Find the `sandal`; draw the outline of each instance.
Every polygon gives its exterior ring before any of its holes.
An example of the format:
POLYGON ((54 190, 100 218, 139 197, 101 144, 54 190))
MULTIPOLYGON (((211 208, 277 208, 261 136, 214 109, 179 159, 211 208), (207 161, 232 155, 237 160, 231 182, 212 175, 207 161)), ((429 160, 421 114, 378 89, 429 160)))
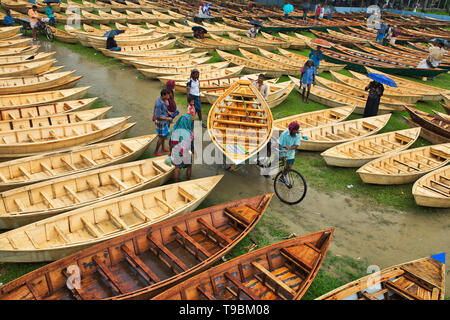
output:
POLYGON ((162 156, 162 153, 156 153, 153 155, 158 156, 162 156))

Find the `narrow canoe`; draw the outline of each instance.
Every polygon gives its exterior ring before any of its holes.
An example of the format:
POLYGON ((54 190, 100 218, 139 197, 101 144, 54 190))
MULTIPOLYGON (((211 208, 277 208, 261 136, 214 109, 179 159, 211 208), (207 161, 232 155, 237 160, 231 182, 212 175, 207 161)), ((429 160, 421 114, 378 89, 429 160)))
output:
MULTIPOLYGON (((324 61, 321 61, 318 72, 329 71, 336 71, 341 70, 346 66, 343 64, 337 64, 324 61)), ((292 60, 299 61, 305 61, 306 63, 306 57, 302 55, 293 52, 280 48, 278 50, 280 53, 282 55, 292 59, 292 60)))
POLYGON ((56 52, 41 52, 34 55, 22 55, 8 56, 0 57, 0 66, 4 66, 14 64, 30 63, 38 61, 48 60, 51 59, 56 52))
POLYGON ((86 11, 82 9, 81 12, 82 16, 88 19, 94 24, 109 24, 111 21, 111 19, 103 16, 103 17, 86 11))
POLYGON ((54 115, 54 114, 71 112, 76 111, 80 111, 88 109, 92 106, 97 99, 96 97, 84 99, 59 102, 51 104, 23 107, 16 107, 0 108, 0 120, 12 120, 24 118, 30 118, 34 117, 54 115))
MULTIPOLYGON (((363 100, 367 100, 368 96, 368 91, 358 89, 354 87, 350 86, 337 82, 329 80, 319 76, 315 77, 316 83, 324 88, 332 90, 342 94, 351 96, 363 100)), ((400 112, 405 110, 405 102, 397 100, 387 97, 382 96, 380 100, 380 106, 384 106, 400 112)))
POLYGON ((65 212, 141 190, 162 185, 170 178, 175 167, 166 165, 164 161, 166 156, 119 164, 65 176, 5 191, 0 194, 0 229, 13 229, 65 212))
MULTIPOLYGON (((27 283, 33 283, 35 290, 41 293, 41 297, 47 300, 68 300, 131 299, 147 299, 181 281, 208 268, 221 257, 227 253, 249 233, 262 217, 272 198, 272 194, 267 194, 225 203, 152 224, 152 225, 106 241, 47 265, 13 281, 0 288, 0 300, 36 299, 32 292, 22 293, 27 283), (65 281, 56 282, 60 275, 70 273, 72 264, 77 264, 81 267, 80 274, 84 284, 89 283, 88 287, 84 285, 77 289, 70 289, 65 285, 65 281), (125 280, 119 275, 132 270, 140 275, 134 280, 125 280), (104 279, 123 279, 116 283, 117 287, 111 283, 110 287, 104 287, 104 279), (166 260, 160 255, 151 255, 159 251, 167 252, 172 260, 166 260), (103 261, 104 253, 114 255, 115 264, 110 264, 110 259, 103 261), (41 278, 43 274, 49 282, 41 282, 42 286, 37 285, 35 279, 41 278), (101 269, 119 271, 118 277, 113 276, 108 272, 104 273, 101 269), (163 258, 168 264, 160 264, 163 258), (96 265, 95 270, 91 270, 91 265, 96 265), (191 249, 187 242, 193 245, 194 250, 191 249)), ((146 216, 138 215, 142 220, 146 216)))
POLYGON ((272 64, 275 67, 281 70, 285 71, 284 74, 296 75, 300 74, 298 68, 281 62, 264 57, 261 56, 250 52, 240 48, 239 50, 242 55, 251 61, 261 64, 265 64, 268 65, 272 64))
POLYGON ((274 130, 284 131, 288 128, 289 124, 293 121, 297 121, 301 129, 312 128, 331 123, 335 123, 343 121, 347 119, 354 110, 355 106, 348 106, 338 107, 334 108, 315 111, 298 114, 278 119, 273 121, 274 130))
POLYGON ((280 32, 278 33, 281 38, 289 42, 290 43, 290 47, 291 49, 300 50, 305 49, 307 46, 305 41, 301 39, 284 34, 280 32))
POLYGON ((417 180, 412 187, 412 191, 416 204, 421 206, 445 208, 450 208, 450 166, 446 166, 429 173, 417 180))
POLYGON ((262 31, 261 34, 265 39, 259 38, 261 37, 256 37, 256 40, 269 43, 278 44, 280 48, 289 48, 291 44, 290 42, 280 37, 276 37, 272 35, 262 31))
MULTIPOLYGON (((331 107, 336 107, 348 105, 355 105, 355 113, 359 114, 363 114, 365 109, 366 101, 361 99, 346 95, 333 90, 318 86, 311 86, 309 98, 314 101, 325 105, 331 107)), ((387 114, 391 113, 394 109, 380 105, 378 110, 378 114, 387 114)), ((290 78, 295 84, 296 90, 300 93, 302 93, 302 89, 300 87, 300 80, 296 78, 290 76, 290 78)))
MULTIPOLYGON (((167 49, 172 48, 172 47, 178 39, 168 39, 170 40, 159 41, 161 42, 156 42, 144 45, 129 46, 125 46, 121 47, 121 51, 119 51, 119 54, 128 53, 141 53, 144 51, 149 51, 154 52, 158 50, 167 49)), ((107 50, 108 49, 99 48, 99 49, 103 54, 114 57, 114 55, 115 51, 107 50)))
POLYGON ((30 76, 0 79, 0 95, 29 93, 34 92, 47 90, 51 90, 64 89, 61 87, 67 88, 67 85, 72 84, 72 88, 77 82, 73 83, 74 79, 80 80, 83 76, 73 77, 72 76, 76 71, 64 71, 66 72, 48 73, 50 74, 30 76))
MULTIPOLYGON (((157 79, 158 77, 167 76, 172 76, 182 74, 187 74, 191 72, 193 68, 197 69, 203 77, 203 72, 207 72, 213 70, 220 69, 228 67, 229 62, 217 62, 219 63, 201 64, 197 65, 188 67, 162 68, 148 68, 144 69, 138 68, 138 69, 145 77, 153 79, 157 79)), ((175 78, 171 80, 176 80, 175 78)))
POLYGON ((0 67, 0 78, 20 76, 35 75, 40 74, 49 70, 56 61, 54 58, 50 60, 46 60, 33 62, 13 64, 5 65, 0 67))
MULTIPOLYGON (((413 104, 421 99, 421 95, 415 94, 410 91, 403 90, 403 88, 394 88, 386 86, 384 88, 383 97, 386 97, 400 101, 401 101, 407 104, 413 104)), ((360 90, 365 90, 365 87, 369 84, 371 80, 361 73, 362 79, 349 77, 345 75, 331 71, 330 72, 334 81, 353 87, 360 90)), ((352 75, 356 75, 357 74, 351 71, 352 75)))
POLYGON ((114 11, 112 7, 110 10, 111 15, 115 18, 114 19, 115 23, 126 23, 128 20, 128 16, 115 10, 114 11))
POLYGON ((0 102, 1 108, 13 108, 29 106, 33 106, 52 103, 64 100, 73 100, 80 99, 85 96, 90 87, 79 87, 68 89, 52 91, 45 91, 30 93, 23 94, 5 95, 0 96, 0 102))
POLYGON ((286 88, 286 89, 281 96, 272 100, 269 100, 267 101, 270 108, 273 108, 279 105, 284 102, 295 87, 295 84, 289 81, 289 85, 286 88))
POLYGON ((126 16, 126 21, 132 23, 140 23, 147 22, 145 21, 151 22, 151 18, 148 17, 141 14, 136 13, 129 10, 125 10, 126 16))
MULTIPOLYGON (((119 38, 115 38, 116 43, 120 47, 129 46, 144 45, 151 44, 165 40, 168 37, 164 34, 157 33, 150 36, 140 37, 132 36, 119 38)), ((99 36, 88 36, 87 39, 93 48, 97 49, 100 48, 106 48, 106 44, 107 38, 99 36)))
POLYGON ((6 27, 2 27, 0 33, 0 39, 4 39, 10 37, 19 33, 21 28, 21 26, 4 26, 6 27))
POLYGON ((314 280, 321 266, 334 232, 334 228, 321 231, 279 242, 240 256, 194 276, 156 296, 153 300, 270 300, 300 300, 314 280))
POLYGON ((406 150, 392 155, 388 155, 371 161, 357 170, 357 172, 364 183, 379 184, 387 185, 411 183, 429 172, 447 165, 450 161, 450 143, 445 144, 434 145, 406 150))
POLYGON ((0 262, 37 262, 57 260, 75 252, 105 241, 154 224, 163 220, 190 212, 196 208, 208 195, 221 179, 223 175, 214 176, 166 185, 103 201, 64 213, 0 234, 0 262))
MULTIPOLYGON (((200 75, 203 79, 207 79, 211 80, 216 79, 226 78, 235 76, 241 73, 245 66, 236 66, 234 67, 225 68, 217 69, 212 69, 208 71, 202 71, 200 75)), ((190 77, 190 73, 186 74, 180 74, 168 76, 158 76, 158 79, 164 84, 166 84, 168 80, 181 81, 188 81, 190 77)))
POLYGON ((434 132, 446 138, 450 138, 450 123, 449 119, 446 119, 441 116, 427 113, 411 107, 406 107, 406 110, 409 114, 411 118, 414 122, 418 124, 422 127, 434 132))
POLYGON ((419 127, 421 128, 420 135, 422 138, 432 143, 432 144, 436 144, 449 143, 450 139, 439 135, 436 133, 425 128, 419 126, 418 124, 411 120, 411 118, 404 116, 402 116, 403 119, 410 128, 414 128, 419 127))
POLYGON ((168 68, 173 68, 192 67, 191 70, 195 66, 207 63, 213 56, 200 57, 191 59, 188 58, 189 55, 185 55, 184 57, 176 57, 170 60, 170 57, 164 58, 154 58, 134 60, 128 60, 130 64, 137 68, 157 68, 162 70, 168 68))
POLYGON ((13 48, 26 47, 30 45, 30 38, 23 38, 25 39, 9 40, 0 40, 0 48, 13 48))
POLYGON ((238 165, 244 162, 261 150, 268 142, 272 135, 272 129, 273 119, 269 106, 255 86, 253 86, 249 80, 240 80, 233 83, 213 105, 210 110, 208 117, 208 132, 214 144, 233 164, 238 165))
POLYGON ((98 108, 90 110, 72 112, 64 114, 60 114, 45 116, 34 117, 24 118, 12 120, 0 120, 0 131, 3 132, 13 130, 18 130, 35 128, 46 127, 65 124, 94 120, 100 119, 104 119, 109 111, 113 107, 106 107, 104 108, 98 108))
POLYGON ((307 140, 302 139, 300 146, 297 148, 298 150, 317 151, 323 151, 340 144, 354 140, 367 137, 375 134, 379 131, 386 125, 390 118, 390 113, 385 115, 382 115, 351 120, 335 123, 326 124, 318 127, 303 129, 301 132, 302 137, 306 137, 307 140))
POLYGON ((156 137, 156 135, 144 136, 101 143, 89 145, 84 147, 78 147, 67 151, 52 153, 38 155, 0 163, 0 190, 2 191, 20 187, 27 185, 61 177, 86 171, 127 162, 135 160, 140 157, 150 144, 156 137))
POLYGON ((73 35, 66 31, 61 30, 57 28, 50 26, 51 29, 54 35, 54 38, 58 41, 74 44, 79 42, 78 41, 77 37, 73 35))
POLYGON ((228 33, 229 37, 233 40, 240 42, 244 44, 265 49, 265 50, 272 51, 276 50, 279 46, 278 44, 268 43, 263 42, 254 40, 253 38, 250 38, 242 36, 232 33, 228 33))
POLYGON ((249 51, 253 52, 257 52, 258 47, 252 45, 244 44, 244 43, 233 40, 219 36, 214 34, 210 34, 210 37, 214 40, 223 44, 224 45, 229 46, 229 48, 233 48, 235 47, 236 49, 232 49, 234 50, 238 50, 237 49, 238 48, 242 48, 249 51))
MULTIPOLYGON (((171 49, 167 50, 158 50, 148 55, 124 57, 116 57, 126 64, 131 64, 131 62, 151 63, 154 62, 154 67, 158 67, 160 63, 168 62, 192 60, 193 59, 206 58, 207 52, 195 53, 189 52, 191 51, 185 52, 177 52, 181 49, 171 49)), ((207 62, 212 57, 207 57, 210 58, 204 61, 207 62)), ((203 63, 202 59, 201 62, 203 63)))
POLYGON ((10 56, 21 55, 29 54, 32 55, 37 53, 38 47, 26 46, 28 47, 10 48, 0 48, 0 57, 10 56))
POLYGON ((95 143, 104 139, 110 135, 120 130, 127 122, 130 117, 122 117, 120 118, 115 118, 82 122, 39 128, 0 132, 0 158, 16 158, 34 155, 40 153, 63 150, 68 148, 95 143))
MULTIPOLYGON (((248 74, 244 76, 231 77, 227 78, 207 80, 200 80, 200 91, 210 90, 213 89, 228 88, 232 84, 239 80, 248 80, 255 81, 258 77, 259 73, 254 74, 248 74)), ((175 81, 175 91, 186 93, 186 81, 175 81)), ((274 83, 279 79, 276 78, 274 82, 274 83)))
POLYGON ((346 143, 340 144, 324 151, 321 155, 328 165, 342 167, 360 167, 368 162, 385 155, 390 155, 407 149, 418 139, 420 132, 420 128, 412 128, 409 129, 394 131, 375 135, 364 138, 354 140, 346 143))
POLYGON ((427 257, 421 259, 387 268, 374 275, 374 274, 369 275, 349 283, 319 297, 315 300, 419 300, 444 300, 445 294, 445 264, 431 257, 427 257))
POLYGON ((188 59, 205 56, 208 52, 200 53, 191 53, 194 48, 178 48, 180 49, 150 50, 144 50, 132 52, 122 53, 119 51, 115 52, 104 49, 100 50, 103 54, 119 59, 127 65, 127 59, 135 60, 156 58, 154 59, 161 59, 161 57, 165 57, 169 60, 176 56, 189 55, 188 59), (107 50, 109 52, 103 52, 107 50))
POLYGON ((292 68, 297 68, 297 74, 300 74, 300 67, 301 69, 308 60, 309 59, 305 56, 303 60, 298 59, 294 59, 281 55, 276 54, 260 48, 258 48, 258 49, 262 56, 285 65, 287 65, 291 67, 292 68))

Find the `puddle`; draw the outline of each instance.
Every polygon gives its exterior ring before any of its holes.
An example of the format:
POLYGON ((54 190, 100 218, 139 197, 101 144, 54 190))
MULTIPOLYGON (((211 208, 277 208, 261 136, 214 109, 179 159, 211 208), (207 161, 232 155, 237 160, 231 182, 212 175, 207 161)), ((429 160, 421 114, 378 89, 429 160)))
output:
MULTIPOLYGON (((371 264, 384 268, 445 251, 450 254, 450 210, 443 210, 442 214, 424 215, 407 213, 387 208, 367 208, 362 200, 356 200, 335 193, 332 195, 309 188, 306 198, 297 206, 290 206, 283 204, 275 198, 266 214, 275 215, 290 229, 286 232, 294 232, 299 235, 335 226, 336 230, 330 249, 333 253, 366 260, 371 264)), ((66 65, 65 70, 77 70, 76 74, 85 76, 79 83, 80 86, 89 85, 93 86, 89 91, 90 95, 97 96, 104 99, 113 105, 108 117, 133 115, 130 121, 137 122, 129 136, 138 136, 155 132, 154 124, 151 120, 154 102, 162 88, 160 81, 154 81, 138 79, 139 72, 131 67, 124 70, 117 66, 103 66, 73 52, 66 48, 43 42, 44 51, 57 51, 55 57, 60 65, 66 65)), ((235 172, 225 172, 220 165, 194 165, 191 178, 196 178, 225 173, 225 177, 210 195, 209 199, 219 202, 229 201, 273 191, 272 180, 264 178, 256 166, 246 166, 235 172)), ((447 297, 450 290, 450 281, 446 282, 447 297)), ((450 275, 449 262, 445 272, 450 275)))

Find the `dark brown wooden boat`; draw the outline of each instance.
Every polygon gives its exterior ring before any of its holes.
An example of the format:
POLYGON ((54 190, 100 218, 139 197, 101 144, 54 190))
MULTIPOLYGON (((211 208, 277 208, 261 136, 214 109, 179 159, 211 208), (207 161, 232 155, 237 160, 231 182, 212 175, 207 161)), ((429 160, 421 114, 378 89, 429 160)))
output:
POLYGON ((300 300, 313 281, 319 270, 331 240, 334 228, 321 231, 283 241, 240 256, 195 276, 171 288, 155 297, 154 300, 267 300, 300 300))
POLYGON ((411 107, 405 106, 406 111, 408 112, 411 118, 414 122, 418 124, 422 127, 434 132, 440 135, 445 137, 450 138, 450 121, 448 121, 442 117, 438 115, 429 114, 411 107))
MULTIPOLYGON (((273 194, 264 194, 258 196, 217 205, 163 221, 104 242, 56 261, 27 274, 0 287, 0 300, 49 300, 72 299, 82 300, 103 299, 147 299, 175 284, 206 269, 235 246, 244 236, 248 234, 261 218, 271 200, 273 194)), ((136 208, 136 204, 130 203, 136 208)))

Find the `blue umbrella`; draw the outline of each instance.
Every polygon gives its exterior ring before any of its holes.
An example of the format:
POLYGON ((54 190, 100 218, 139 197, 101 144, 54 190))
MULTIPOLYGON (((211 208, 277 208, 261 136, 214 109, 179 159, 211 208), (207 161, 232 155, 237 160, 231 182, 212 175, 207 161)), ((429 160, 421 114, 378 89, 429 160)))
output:
POLYGON ((439 42, 445 45, 446 46, 448 46, 448 42, 444 39, 440 38, 434 38, 429 41, 431 42, 439 42))
POLYGON ((207 34, 207 30, 204 28, 200 26, 196 26, 192 27, 192 29, 194 32, 198 30, 203 30, 205 34, 206 32, 207 34))
POLYGON ((125 32, 124 30, 119 30, 113 29, 115 30, 110 30, 106 32, 103 36, 104 37, 112 37, 125 32))
POLYGON ((373 80, 389 86, 394 87, 398 87, 394 81, 386 76, 385 76, 381 74, 373 73, 372 73, 365 75, 369 78, 373 80))
POLYGON ((207 8, 211 6, 211 3, 209 3, 204 6, 207 7, 207 8))
POLYGON ((287 4, 283 6, 283 10, 285 14, 289 14, 290 12, 294 11, 294 8, 292 4, 287 4))

